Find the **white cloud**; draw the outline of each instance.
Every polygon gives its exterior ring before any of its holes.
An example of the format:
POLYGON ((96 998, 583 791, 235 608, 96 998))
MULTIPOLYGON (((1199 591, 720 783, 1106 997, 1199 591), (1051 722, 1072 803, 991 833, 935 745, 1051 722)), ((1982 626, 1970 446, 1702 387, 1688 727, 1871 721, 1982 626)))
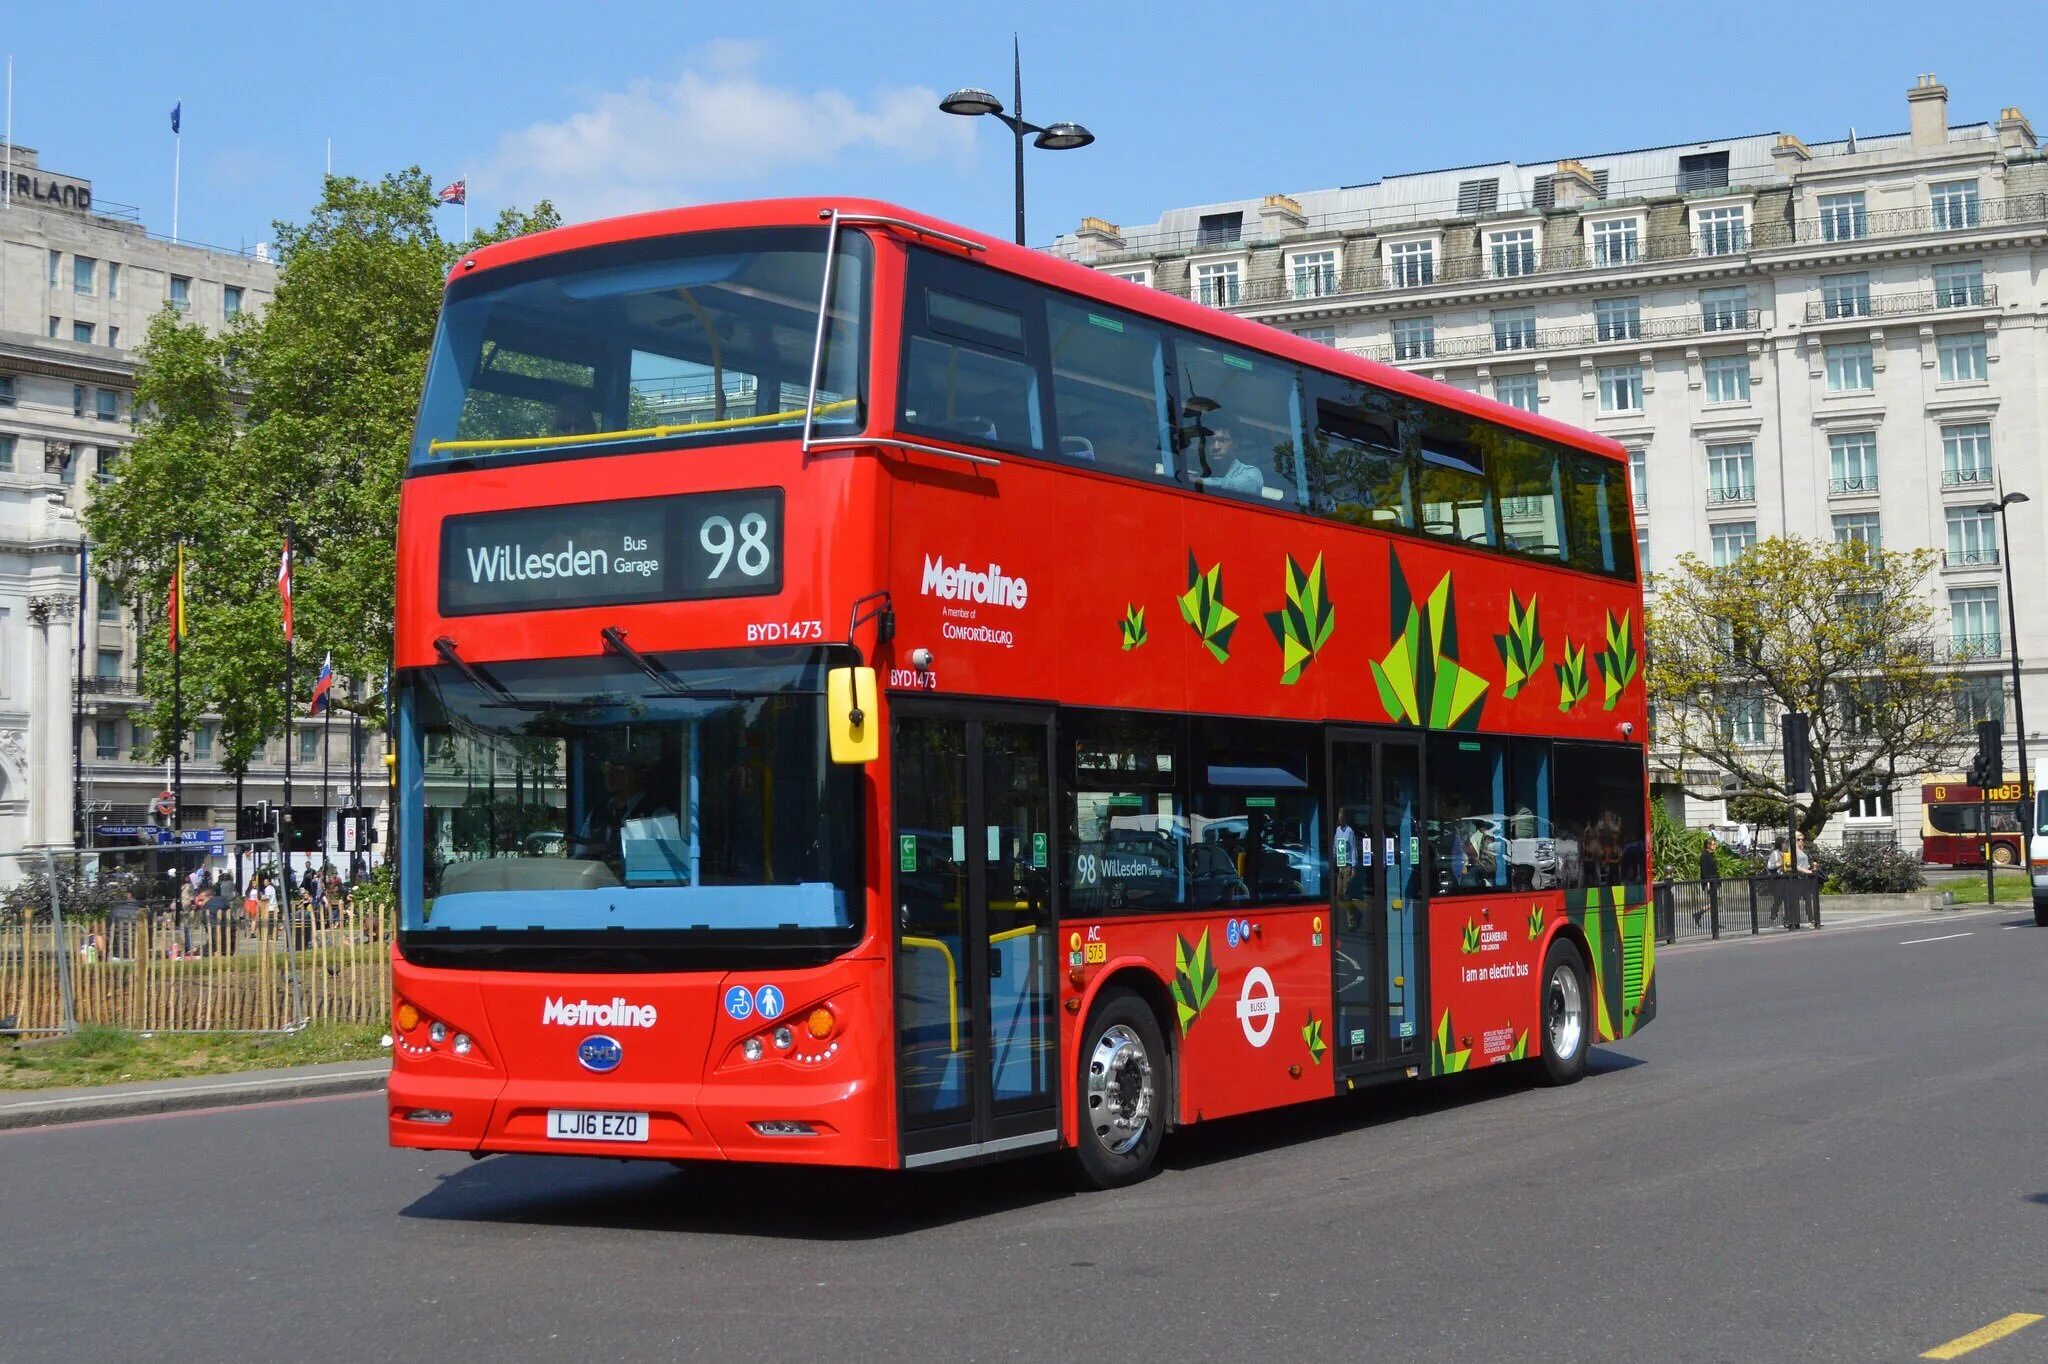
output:
POLYGON ((571 220, 717 199, 804 192, 812 181, 800 172, 855 163, 952 161, 964 166, 974 155, 974 127, 937 109, 938 91, 919 86, 880 88, 860 98, 834 89, 810 90, 771 84, 758 73, 762 50, 754 44, 722 39, 701 49, 682 72, 667 82, 636 80, 622 90, 599 93, 582 110, 557 121, 536 123, 505 135, 475 186, 494 200, 525 203, 547 196, 571 220))

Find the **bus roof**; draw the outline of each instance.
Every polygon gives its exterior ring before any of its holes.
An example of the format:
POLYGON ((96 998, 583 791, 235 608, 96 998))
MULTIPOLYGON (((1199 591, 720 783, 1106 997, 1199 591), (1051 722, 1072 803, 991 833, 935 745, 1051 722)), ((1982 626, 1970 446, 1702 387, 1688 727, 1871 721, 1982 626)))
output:
POLYGON ((449 272, 450 284, 475 272, 586 248, 663 236, 754 227, 814 225, 831 211, 891 218, 968 239, 984 250, 986 263, 1011 274, 1074 293, 1096 297, 1129 310, 1320 369, 1348 374, 1382 389, 1618 460, 1626 459, 1625 447, 1609 438, 1294 335, 1276 327, 1245 319, 884 201, 853 198, 783 198, 675 208, 579 223, 490 245, 463 256, 449 272))

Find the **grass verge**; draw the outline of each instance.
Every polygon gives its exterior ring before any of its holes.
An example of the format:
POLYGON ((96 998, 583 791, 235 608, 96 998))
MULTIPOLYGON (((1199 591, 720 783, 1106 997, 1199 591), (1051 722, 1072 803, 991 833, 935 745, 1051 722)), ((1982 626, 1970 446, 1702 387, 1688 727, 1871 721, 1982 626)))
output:
POLYGON ((0 1090, 31 1090, 177 1078, 351 1060, 375 1060, 388 1054, 380 1045, 383 1025, 314 1024, 297 1033, 249 1035, 165 1033, 141 1034, 103 1027, 83 1027, 74 1037, 0 1042, 0 1090))
MULTIPOLYGON (((1945 880, 1932 888, 1950 891, 1956 904, 1986 904, 1984 873, 1980 870, 1964 878, 1945 880)), ((1996 903, 2018 903, 2031 901, 2031 885, 2029 875, 2026 871, 2004 871, 1996 873, 1996 903)))

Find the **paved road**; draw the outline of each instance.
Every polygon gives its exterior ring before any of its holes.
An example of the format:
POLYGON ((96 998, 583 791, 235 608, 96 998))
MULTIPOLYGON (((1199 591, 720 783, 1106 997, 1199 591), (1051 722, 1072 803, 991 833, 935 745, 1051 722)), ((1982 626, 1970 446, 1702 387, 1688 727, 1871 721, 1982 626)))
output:
MULTIPOLYGON (((386 1150, 375 1097, 364 1096, 0 1134, 0 1358, 580 1359, 937 1358, 1644 1360, 1905 1359, 2016 1312, 2048 1314, 2048 1163, 2042 1160, 2048 1064, 2042 987, 2048 935, 2004 911, 1667 951, 1659 1022, 1570 1091, 1529 1090, 1492 1074, 1199 1129, 1175 1141, 1163 1176, 1121 1194, 1073 1194, 1052 1162, 908 1179, 653 1168, 538 1158, 468 1160, 386 1150)), ((1975 1364, 2048 1358, 2047 1320, 1965 1356, 1975 1364)))

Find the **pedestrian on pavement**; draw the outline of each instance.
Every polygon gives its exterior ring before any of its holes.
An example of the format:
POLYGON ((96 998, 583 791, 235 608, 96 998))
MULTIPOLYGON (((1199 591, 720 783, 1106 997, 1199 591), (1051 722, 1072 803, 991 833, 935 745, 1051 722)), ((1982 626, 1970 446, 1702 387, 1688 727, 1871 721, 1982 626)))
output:
POLYGON ((1721 878, 1716 851, 1718 842, 1710 833, 1705 839, 1700 858, 1700 877, 1703 900, 1702 906, 1693 912, 1692 917, 1695 926, 1700 925, 1703 914, 1712 913, 1715 924, 1719 923, 1718 896, 1721 878))

